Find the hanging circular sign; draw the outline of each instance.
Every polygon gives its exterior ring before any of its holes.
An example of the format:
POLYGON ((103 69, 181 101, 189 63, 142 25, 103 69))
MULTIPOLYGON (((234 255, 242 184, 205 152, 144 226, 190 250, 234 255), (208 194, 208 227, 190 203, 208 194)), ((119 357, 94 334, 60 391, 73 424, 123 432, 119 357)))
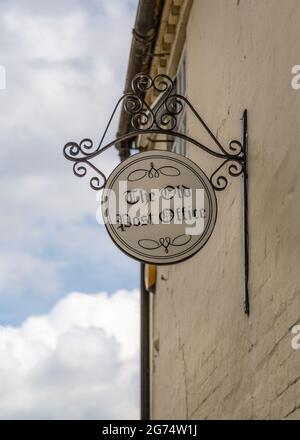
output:
POLYGON ((159 265, 177 263, 190 257, 200 250, 211 236, 215 224, 217 213, 217 203, 214 190, 207 176, 196 164, 186 157, 167 151, 154 150, 136 154, 130 157, 117 166, 107 180, 102 196, 102 214, 107 229, 111 237, 120 249, 130 256, 140 261, 159 265))

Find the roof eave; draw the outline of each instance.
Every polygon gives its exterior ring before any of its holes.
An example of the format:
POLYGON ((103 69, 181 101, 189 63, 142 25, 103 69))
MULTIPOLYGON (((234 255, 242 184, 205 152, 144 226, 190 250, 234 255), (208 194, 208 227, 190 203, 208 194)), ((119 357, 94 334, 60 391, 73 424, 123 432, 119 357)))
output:
MULTIPOLYGON (((149 73, 152 59, 152 52, 156 41, 157 33, 164 3, 164 0, 139 0, 138 8, 134 26, 128 65, 124 93, 130 92, 132 80, 136 74, 141 72, 145 73, 149 73)), ((117 137, 124 135, 130 131, 130 118, 127 112, 122 108, 119 120, 119 124, 117 133, 117 137)), ((120 161, 126 159, 130 154, 130 149, 135 139, 134 137, 128 140, 117 143, 116 147, 119 151, 120 161)))

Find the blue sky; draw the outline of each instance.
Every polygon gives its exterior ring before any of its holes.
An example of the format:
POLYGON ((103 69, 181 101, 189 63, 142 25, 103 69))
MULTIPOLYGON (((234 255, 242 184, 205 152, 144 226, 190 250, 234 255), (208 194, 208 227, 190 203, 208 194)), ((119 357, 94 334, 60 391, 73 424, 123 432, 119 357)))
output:
MULTIPOLYGON (((90 137, 98 141, 117 97, 123 90, 136 5, 136 1, 47 1, 1 1, 1 43, 0 62, 7 70, 7 89, 0 94, 2 110, 0 116, 1 140, 1 206, 1 239, 0 324, 19 324, 28 314, 44 312, 60 297, 73 290, 92 292, 103 290, 111 293, 120 288, 132 288, 138 286, 138 265, 122 254, 109 239, 103 226, 97 224, 95 218, 97 206, 96 195, 89 187, 88 180, 73 177, 72 165, 62 157, 62 147, 67 141, 90 137)), ((103 168, 109 173, 118 161, 116 151, 105 152, 103 168)), ((112 130, 116 130, 117 119, 112 130)))
MULTIPOLYGON (((98 205, 95 192, 90 189, 88 179, 74 177, 71 164, 63 158, 62 149, 66 142, 89 137, 98 143, 116 100, 123 92, 137 1, 133 0, 53 0, 47 3, 36 0, 1 0, 0 5, 0 63, 6 70, 6 90, 0 90, 0 123, 1 143, 0 156, 1 178, 0 195, 1 205, 0 228, 0 325, 6 330, 14 327, 18 345, 23 337, 22 328, 36 316, 50 317, 54 310, 70 298, 78 307, 84 295, 88 297, 101 294, 106 298, 120 298, 115 292, 121 289, 125 296, 139 286, 139 265, 122 253, 110 240, 103 225, 97 224, 95 215, 98 205), (72 292, 81 292, 75 301, 72 292)), ((108 175, 118 162, 117 152, 113 148, 100 158, 99 167, 108 175)), ((10 403, 11 411, 1 408, 8 417, 34 417, 36 408, 25 414, 10 403)), ((109 337, 115 337, 119 348, 124 344, 118 340, 118 332, 113 336, 99 323, 99 328, 109 337)), ((82 410, 77 416, 82 418, 101 414, 82 410)), ((0 361, 0 392, 1 388, 1 374, 6 371, 0 361)), ((109 135, 113 136, 117 126, 117 118, 109 135)), ((7 354, 3 338, 2 358, 7 354)), ((42 416, 47 417, 47 406, 42 416)), ((135 290, 132 295, 137 299, 135 290)))

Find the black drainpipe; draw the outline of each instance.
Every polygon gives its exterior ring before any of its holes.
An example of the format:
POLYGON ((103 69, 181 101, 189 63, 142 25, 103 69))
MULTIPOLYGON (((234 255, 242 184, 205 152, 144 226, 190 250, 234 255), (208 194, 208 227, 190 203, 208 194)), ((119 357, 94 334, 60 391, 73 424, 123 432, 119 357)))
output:
MULTIPOLYGON (((131 88, 131 81, 136 74, 141 72, 145 73, 149 73, 158 29, 164 3, 165 0, 139 0, 136 18, 134 27, 124 92, 130 92, 131 88)), ((150 341, 149 294, 145 289, 144 277, 145 271, 145 264, 141 262, 140 269, 140 411, 142 420, 150 420, 150 356, 149 352, 150 348, 150 341)), ((130 150, 136 138, 120 142, 116 146, 119 152, 121 162, 130 156, 130 150)), ((130 131, 130 118, 123 108, 121 111, 117 136, 120 136, 130 131)))
POLYGON ((140 314, 140 363, 140 402, 141 420, 150 420, 150 355, 149 351, 150 331, 150 320, 149 315, 150 309, 149 304, 150 297, 149 292, 146 291, 144 279, 145 269, 145 264, 141 262, 140 273, 140 314))

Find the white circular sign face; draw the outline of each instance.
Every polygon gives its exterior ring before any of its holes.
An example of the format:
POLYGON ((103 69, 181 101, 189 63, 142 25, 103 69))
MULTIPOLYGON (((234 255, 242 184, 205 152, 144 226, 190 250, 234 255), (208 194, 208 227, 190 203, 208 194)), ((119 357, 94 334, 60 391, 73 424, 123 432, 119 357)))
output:
POLYGON ((208 240, 214 228, 217 214, 217 203, 215 193, 207 176, 196 164, 187 158, 171 152, 154 150, 133 155, 118 165, 109 177, 102 194, 102 214, 107 229, 111 237, 120 249, 130 256, 140 261, 159 265, 177 263, 190 257, 200 250, 208 240))

